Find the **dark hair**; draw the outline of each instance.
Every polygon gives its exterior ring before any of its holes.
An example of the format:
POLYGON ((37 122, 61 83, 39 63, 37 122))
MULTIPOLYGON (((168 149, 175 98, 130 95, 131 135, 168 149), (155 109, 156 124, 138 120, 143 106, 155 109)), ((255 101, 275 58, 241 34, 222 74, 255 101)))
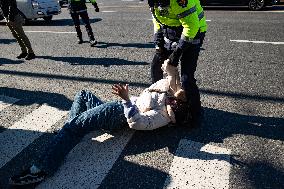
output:
POLYGON ((177 100, 175 104, 176 105, 171 106, 172 109, 175 115, 176 123, 176 124, 180 126, 184 126, 188 124, 191 118, 190 110, 189 105, 189 103, 187 102, 182 101, 178 100, 177 100))

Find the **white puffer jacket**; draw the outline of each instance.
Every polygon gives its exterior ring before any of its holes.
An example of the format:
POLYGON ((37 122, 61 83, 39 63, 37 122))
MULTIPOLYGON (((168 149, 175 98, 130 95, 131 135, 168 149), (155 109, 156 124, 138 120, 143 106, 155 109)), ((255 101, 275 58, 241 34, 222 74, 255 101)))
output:
POLYGON ((164 71, 167 71, 168 77, 160 80, 153 84, 148 88, 147 88, 141 93, 139 97, 131 97, 131 100, 126 102, 126 101, 123 102, 124 108, 124 113, 130 128, 137 130, 152 130, 166 125, 171 122, 175 122, 174 114, 170 107, 166 105, 167 95, 172 95, 180 89, 180 82, 177 68, 171 67, 166 67, 164 71))

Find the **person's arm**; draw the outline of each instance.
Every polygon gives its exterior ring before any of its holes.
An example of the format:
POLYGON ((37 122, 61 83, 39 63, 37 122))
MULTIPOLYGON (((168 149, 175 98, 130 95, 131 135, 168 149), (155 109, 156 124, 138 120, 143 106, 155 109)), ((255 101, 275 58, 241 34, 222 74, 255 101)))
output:
POLYGON ((124 108, 124 113, 130 128, 137 130, 152 130, 166 125, 171 121, 167 113, 166 113, 161 110, 151 110, 141 113, 138 109, 136 105, 132 104, 132 103, 129 98, 128 89, 128 85, 116 84, 112 87, 112 93, 122 98, 124 100, 122 101, 124 108))
POLYGON ((96 2, 96 0, 90 0, 90 1, 94 7, 96 12, 99 12, 99 8, 96 2))

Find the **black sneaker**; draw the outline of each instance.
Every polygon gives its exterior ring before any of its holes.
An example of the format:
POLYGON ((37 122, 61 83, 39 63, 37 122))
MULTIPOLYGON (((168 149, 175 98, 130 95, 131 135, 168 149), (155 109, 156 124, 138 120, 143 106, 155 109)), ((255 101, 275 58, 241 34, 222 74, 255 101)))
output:
POLYGON ((18 175, 16 175, 10 178, 9 183, 11 185, 26 185, 38 183, 45 179, 46 175, 46 173, 42 171, 41 171, 37 173, 31 173, 30 169, 28 169, 24 171, 20 174, 18 175))
POLYGON ((97 41, 95 40, 90 40, 90 46, 93 47, 97 44, 97 41))
POLYGON ((35 58, 35 54, 33 53, 28 53, 26 57, 25 56, 25 60, 31 60, 35 58))
POLYGON ((19 59, 24 58, 25 58, 28 54, 29 53, 23 52, 15 58, 19 59))

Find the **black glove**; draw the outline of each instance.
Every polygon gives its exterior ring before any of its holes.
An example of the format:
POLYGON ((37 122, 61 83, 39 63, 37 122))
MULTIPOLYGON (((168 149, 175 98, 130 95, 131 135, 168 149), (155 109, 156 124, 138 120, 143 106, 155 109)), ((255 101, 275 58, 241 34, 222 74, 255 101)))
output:
POLYGON ((99 12, 99 8, 97 4, 98 3, 93 3, 93 5, 95 9, 96 12, 99 12))
POLYGON ((177 47, 169 57, 169 61, 170 59, 169 64, 176 67, 177 67, 181 56, 183 51, 182 50, 181 48, 177 47))

